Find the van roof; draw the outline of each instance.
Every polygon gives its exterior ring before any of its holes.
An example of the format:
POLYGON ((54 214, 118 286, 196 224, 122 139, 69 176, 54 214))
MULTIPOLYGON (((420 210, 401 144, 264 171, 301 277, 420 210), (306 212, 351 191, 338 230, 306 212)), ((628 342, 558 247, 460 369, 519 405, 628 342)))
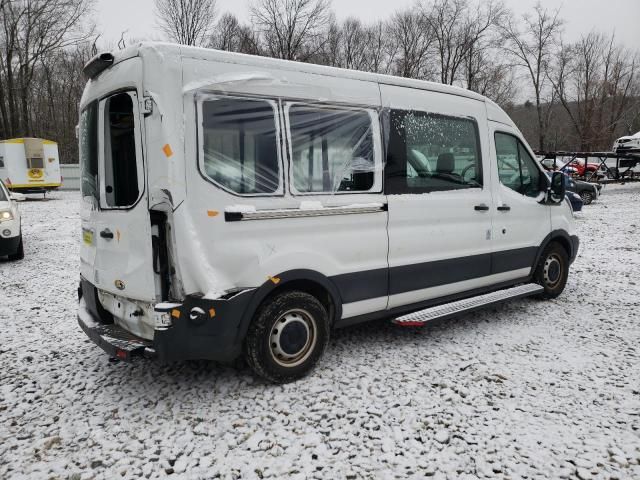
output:
POLYGON ((143 57, 155 54, 161 58, 167 55, 174 55, 187 58, 247 65, 253 65, 264 68, 297 71, 306 73, 351 79, 438 92, 460 96, 484 102, 493 102, 478 93, 459 87, 426 81, 388 75, 306 63, 211 49, 159 42, 140 42, 121 51, 113 52, 114 64, 129 58, 137 56, 143 57))

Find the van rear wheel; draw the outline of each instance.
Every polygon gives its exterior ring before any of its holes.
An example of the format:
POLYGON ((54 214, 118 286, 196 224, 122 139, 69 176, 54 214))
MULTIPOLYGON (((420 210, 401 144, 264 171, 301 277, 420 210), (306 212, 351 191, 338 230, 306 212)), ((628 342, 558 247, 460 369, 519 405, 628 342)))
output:
POLYGON ((538 295, 539 298, 546 299, 552 299, 558 297, 564 289, 568 278, 569 260, 567 252, 563 246, 556 242, 551 242, 544 250, 540 258, 534 274, 534 280, 544 288, 544 292, 538 295))
POLYGON ((260 376, 276 383, 286 383, 302 377, 312 370, 324 352, 329 340, 329 321, 326 309, 314 296, 300 291, 289 291, 278 294, 267 301, 259 311, 249 328, 245 343, 245 356, 252 369, 260 376))

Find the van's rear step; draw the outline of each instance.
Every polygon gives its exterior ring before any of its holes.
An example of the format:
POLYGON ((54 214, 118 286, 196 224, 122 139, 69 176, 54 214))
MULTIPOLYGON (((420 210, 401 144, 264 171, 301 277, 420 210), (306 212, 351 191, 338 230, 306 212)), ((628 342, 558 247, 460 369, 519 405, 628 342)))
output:
POLYGON ((79 317, 79 324, 90 339, 104 350, 110 357, 125 361, 130 361, 132 356, 137 355, 144 355, 145 349, 152 346, 152 342, 133 335, 117 325, 113 324, 87 324, 79 317))
POLYGON ((543 287, 537 284, 530 283, 477 296, 432 307, 396 318, 392 322, 397 325, 402 326, 422 326, 431 320, 448 318, 507 300, 520 298, 529 296, 543 292, 543 287))

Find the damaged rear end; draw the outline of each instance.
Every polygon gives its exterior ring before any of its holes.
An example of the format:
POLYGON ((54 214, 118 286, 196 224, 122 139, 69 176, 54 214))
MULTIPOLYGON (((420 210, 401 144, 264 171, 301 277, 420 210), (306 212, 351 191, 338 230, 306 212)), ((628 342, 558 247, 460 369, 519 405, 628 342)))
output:
POLYGON ((189 220, 180 219, 179 207, 185 201, 184 168, 181 156, 184 133, 177 128, 182 122, 182 111, 173 104, 164 106, 159 99, 172 89, 182 89, 179 59, 163 59, 151 48, 135 47, 112 55, 98 55, 86 65, 85 74, 89 79, 82 98, 78 130, 81 171, 82 202, 81 207, 82 237, 78 321, 84 332, 111 357, 127 361, 136 356, 153 356, 165 361, 189 359, 229 360, 241 353, 237 340, 239 322, 252 295, 253 289, 220 289, 217 294, 185 293, 175 253, 176 229, 185 230, 189 220), (164 70, 164 76, 156 75, 160 64, 164 70))

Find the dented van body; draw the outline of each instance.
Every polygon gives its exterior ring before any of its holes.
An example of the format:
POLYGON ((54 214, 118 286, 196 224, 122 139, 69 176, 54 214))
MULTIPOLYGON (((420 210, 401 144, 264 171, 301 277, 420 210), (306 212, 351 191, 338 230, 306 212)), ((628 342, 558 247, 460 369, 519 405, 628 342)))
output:
POLYGON ((560 186, 549 182, 517 128, 499 106, 479 95, 451 86, 172 44, 144 43, 120 52, 98 55, 84 68, 90 78, 82 96, 79 129, 82 184, 82 233, 79 323, 88 335, 112 356, 126 360, 145 353, 163 360, 206 359, 230 361, 244 354, 258 373, 274 381, 292 380, 306 373, 323 353, 331 329, 383 317, 392 318, 452 301, 535 283, 529 293, 556 295, 563 289, 569 265, 579 250, 571 212, 560 186), (552 289, 540 281, 554 272, 552 289))

